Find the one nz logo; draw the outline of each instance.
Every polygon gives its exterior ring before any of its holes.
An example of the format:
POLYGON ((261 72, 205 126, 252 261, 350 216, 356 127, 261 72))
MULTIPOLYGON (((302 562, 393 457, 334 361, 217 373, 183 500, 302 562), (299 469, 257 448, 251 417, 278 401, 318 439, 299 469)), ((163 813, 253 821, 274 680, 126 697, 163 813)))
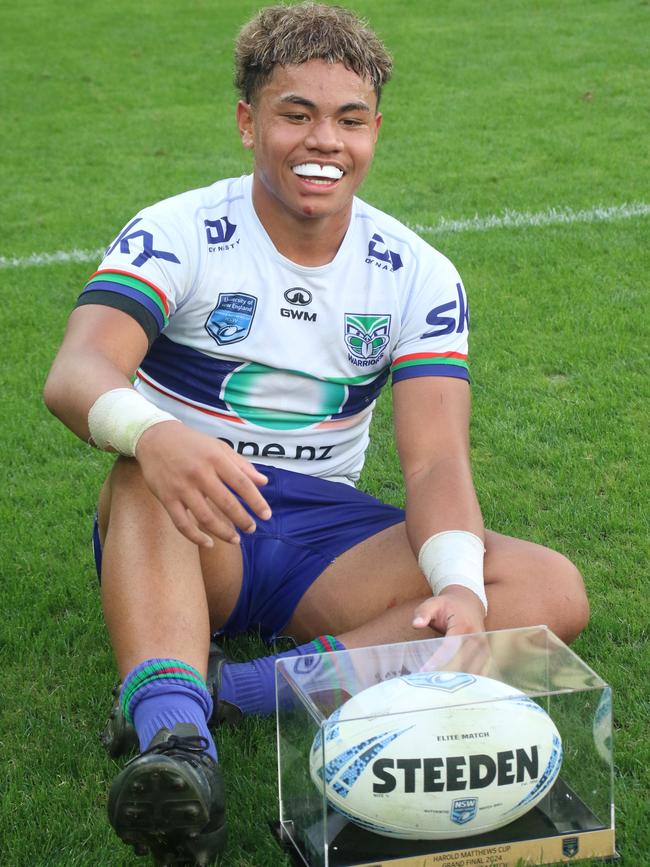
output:
POLYGON ((226 345, 243 340, 249 335, 256 309, 257 297, 243 293, 219 293, 217 304, 208 317, 205 327, 208 332, 219 345, 226 345))
POLYGON ((389 343, 391 314, 374 315, 358 314, 345 314, 345 342, 348 349, 348 358, 350 362, 359 367, 366 367, 373 366, 380 361, 389 343))
POLYGON ((372 264, 384 270, 394 272, 403 267, 403 263, 399 254, 388 249, 381 235, 374 233, 369 243, 367 256, 365 260, 367 264, 372 264))

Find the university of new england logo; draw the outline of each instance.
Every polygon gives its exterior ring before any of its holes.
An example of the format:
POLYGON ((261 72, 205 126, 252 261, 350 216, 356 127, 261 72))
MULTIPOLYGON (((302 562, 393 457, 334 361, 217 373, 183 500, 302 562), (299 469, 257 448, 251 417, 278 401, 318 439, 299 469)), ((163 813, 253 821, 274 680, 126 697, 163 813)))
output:
POLYGON ((227 345, 245 339, 249 334, 256 308, 257 302, 257 297, 244 293, 219 293, 217 304, 210 314, 205 324, 206 329, 219 345, 227 345))
POLYGON ((345 342, 349 352, 348 357, 351 362, 357 366, 363 367, 372 366, 378 363, 389 343, 391 314, 374 315, 358 314, 345 314, 345 342))

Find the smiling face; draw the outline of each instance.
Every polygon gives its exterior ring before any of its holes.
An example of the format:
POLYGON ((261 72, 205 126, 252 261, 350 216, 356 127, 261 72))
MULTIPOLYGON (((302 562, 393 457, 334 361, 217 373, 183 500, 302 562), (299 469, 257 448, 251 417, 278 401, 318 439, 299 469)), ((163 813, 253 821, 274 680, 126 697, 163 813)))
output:
POLYGON ((294 231, 303 224, 318 222, 319 229, 345 232, 349 221, 353 197, 369 169, 382 117, 376 110, 377 98, 372 84, 337 62, 332 64, 322 60, 312 60, 301 65, 277 66, 271 78, 260 90, 253 105, 241 101, 237 108, 237 118, 243 145, 254 152, 253 200, 257 214, 272 238, 284 227, 292 226, 294 231))

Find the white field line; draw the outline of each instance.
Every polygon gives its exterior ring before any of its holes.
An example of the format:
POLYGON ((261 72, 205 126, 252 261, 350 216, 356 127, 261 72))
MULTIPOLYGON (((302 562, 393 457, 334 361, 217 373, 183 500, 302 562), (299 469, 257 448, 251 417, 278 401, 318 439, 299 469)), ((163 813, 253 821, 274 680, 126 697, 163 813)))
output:
MULTIPOLYGON (((541 212, 515 211, 506 209, 502 214, 483 217, 477 215, 469 219, 453 220, 442 217, 435 225, 412 224, 410 228, 421 234, 441 234, 509 228, 533 228, 554 225, 580 223, 607 222, 650 215, 650 204, 639 202, 610 206, 596 206, 587 209, 575 210, 568 207, 560 208, 550 208, 541 212)), ((62 250, 51 253, 35 253, 22 257, 8 257, 0 256, 0 269, 40 266, 62 263, 100 261, 105 248, 98 248, 93 250, 62 250)))
POLYGON ((418 224, 411 226, 417 233, 430 234, 459 233, 470 231, 484 231, 492 229, 517 227, 532 228, 554 225, 578 223, 605 222, 650 215, 650 204, 638 202, 611 206, 595 206, 588 209, 574 210, 570 208, 552 208, 538 212, 519 212, 506 209, 502 214, 483 217, 477 215, 472 218, 459 220, 451 220, 443 217, 433 226, 418 224))
POLYGON ((6 257, 0 256, 0 269, 7 268, 22 268, 32 266, 39 266, 55 264, 62 264, 76 262, 83 263, 81 262, 99 261, 102 257, 106 248, 104 247, 93 250, 81 250, 75 249, 66 251, 62 250, 51 253, 35 253, 22 257, 6 257))

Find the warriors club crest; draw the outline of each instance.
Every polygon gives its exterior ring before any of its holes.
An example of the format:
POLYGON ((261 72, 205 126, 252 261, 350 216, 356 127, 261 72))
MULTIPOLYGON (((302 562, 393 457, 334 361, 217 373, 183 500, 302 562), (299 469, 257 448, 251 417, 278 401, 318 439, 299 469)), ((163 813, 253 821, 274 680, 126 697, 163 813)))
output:
POLYGON ((348 358, 354 365, 364 367, 373 366, 379 362, 382 357, 390 339, 390 330, 391 316, 387 314, 378 315, 356 314, 347 313, 344 320, 345 334, 345 341, 348 351, 348 358))

